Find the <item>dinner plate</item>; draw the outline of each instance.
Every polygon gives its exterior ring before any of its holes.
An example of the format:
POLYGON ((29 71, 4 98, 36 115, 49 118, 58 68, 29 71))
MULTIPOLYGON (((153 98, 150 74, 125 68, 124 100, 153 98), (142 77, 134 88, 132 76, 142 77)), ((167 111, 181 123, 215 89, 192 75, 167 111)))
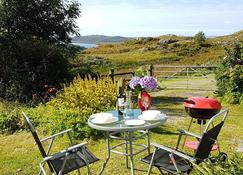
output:
POLYGON ((91 121, 92 123, 97 124, 109 124, 114 123, 118 121, 118 118, 114 117, 112 117, 108 120, 103 120, 99 118, 93 118, 91 121))
POLYGON ((154 117, 149 117, 151 116, 141 114, 141 115, 138 116, 138 119, 146 121, 156 121, 161 120, 167 117, 166 116, 165 114, 159 114, 158 116, 154 117))
POLYGON ((90 116, 91 120, 92 123, 97 124, 108 124, 113 123, 118 121, 118 118, 113 116, 112 113, 108 113, 102 112, 103 113, 99 113, 93 114, 90 116))
POLYGON ((145 124, 145 121, 143 120, 136 119, 132 120, 129 120, 125 121, 125 124, 130 126, 134 126, 141 125, 145 124))

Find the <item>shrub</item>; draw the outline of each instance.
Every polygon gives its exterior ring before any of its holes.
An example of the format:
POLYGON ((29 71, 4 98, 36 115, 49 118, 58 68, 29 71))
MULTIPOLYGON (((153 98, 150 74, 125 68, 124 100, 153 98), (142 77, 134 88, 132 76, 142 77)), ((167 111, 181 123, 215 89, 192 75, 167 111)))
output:
POLYGON ((97 82, 93 80, 83 80, 79 77, 76 77, 70 85, 64 88, 64 92, 62 94, 58 94, 56 98, 47 103, 46 106, 42 105, 36 108, 33 108, 27 111, 34 123, 45 131, 53 133, 60 131, 65 129, 72 128, 75 134, 75 138, 82 139, 86 137, 95 137, 100 136, 101 132, 91 129, 87 124, 87 120, 89 116, 93 113, 109 110, 115 108, 116 94, 116 84, 113 84, 110 79, 100 80, 97 82))
POLYGON ((224 101, 228 103, 240 103, 243 97, 243 66, 239 64, 243 61, 243 47, 242 43, 235 43, 232 48, 226 48, 226 51, 225 56, 219 63, 219 65, 216 71, 216 77, 218 89, 218 92, 219 96, 222 96, 224 101))
POLYGON ((94 56, 87 56, 79 55, 79 57, 78 57, 72 61, 71 62, 71 68, 70 73, 74 76, 76 76, 78 74, 83 78, 84 78, 88 75, 92 76, 90 77, 95 77, 99 76, 98 73, 98 72, 108 68, 109 67, 113 66, 112 65, 111 61, 102 57, 94 56))
POLYGON ((194 37, 195 38, 193 38, 195 43, 201 46, 201 45, 205 43, 206 39, 206 38, 205 34, 201 31, 197 33, 194 37))
POLYGON ((235 175, 239 175, 243 174, 243 169, 242 162, 243 164, 242 157, 243 156, 239 156, 235 155, 230 159, 226 160, 226 162, 224 162, 217 160, 211 160, 209 159, 199 165, 194 165, 194 167, 193 174, 198 175, 235 175))
POLYGON ((68 61, 64 56, 61 49, 54 45, 49 44, 45 42, 36 40, 16 41, 10 41, 6 39, 2 39, 0 43, 0 65, 0 97, 9 100, 18 100, 22 102, 28 101, 32 99, 32 95, 38 93, 40 94, 45 91, 44 85, 51 85, 57 87, 62 83, 69 80, 68 65, 68 61))
POLYGON ((19 129, 20 129, 20 119, 17 113, 17 111, 14 111, 10 112, 1 112, 0 115, 0 133, 12 133, 19 129))
POLYGON ((22 123, 18 114, 18 112, 25 108, 22 104, 14 102, 9 102, 5 101, 0 98, 0 133, 13 133, 18 130, 22 128, 23 127, 22 123))

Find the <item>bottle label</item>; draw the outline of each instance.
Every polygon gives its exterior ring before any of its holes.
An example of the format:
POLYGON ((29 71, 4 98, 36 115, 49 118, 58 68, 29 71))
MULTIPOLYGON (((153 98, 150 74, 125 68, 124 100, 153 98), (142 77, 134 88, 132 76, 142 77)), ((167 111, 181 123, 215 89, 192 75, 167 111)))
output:
POLYGON ((118 98, 118 106, 124 106, 125 99, 123 98, 118 98))

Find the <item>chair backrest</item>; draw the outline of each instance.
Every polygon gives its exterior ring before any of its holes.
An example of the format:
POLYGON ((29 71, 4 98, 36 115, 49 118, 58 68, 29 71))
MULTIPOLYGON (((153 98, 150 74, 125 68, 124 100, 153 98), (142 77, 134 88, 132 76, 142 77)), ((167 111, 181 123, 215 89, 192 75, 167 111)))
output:
POLYGON ((43 158, 47 156, 47 155, 43 147, 42 143, 41 143, 36 131, 34 127, 30 121, 27 115, 22 111, 22 113, 27 124, 32 134, 32 136, 33 136, 36 143, 43 158))
POLYGON ((209 120, 208 125, 207 125, 200 141, 194 157, 199 161, 196 163, 199 163, 206 158, 208 158, 209 155, 213 146, 213 145, 216 141, 222 127, 224 123, 228 113, 228 109, 220 111, 218 114, 215 115, 209 120), (222 116, 222 119, 218 122, 218 119, 217 121, 215 120, 222 116), (219 124, 215 125, 214 125, 216 121, 219 124), (210 129, 208 129, 212 126, 214 126, 210 129))
POLYGON ((199 163, 206 158, 208 158, 209 155, 213 146, 213 145, 217 139, 217 135, 218 136, 221 129, 224 123, 224 120, 217 125, 212 128, 205 133, 203 135, 201 139, 197 149, 194 157, 198 160, 197 163, 199 163))

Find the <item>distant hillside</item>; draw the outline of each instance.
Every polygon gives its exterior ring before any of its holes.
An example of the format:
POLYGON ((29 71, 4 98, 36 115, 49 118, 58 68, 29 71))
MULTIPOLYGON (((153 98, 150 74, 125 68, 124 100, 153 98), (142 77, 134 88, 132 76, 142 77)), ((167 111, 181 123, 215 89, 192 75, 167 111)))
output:
POLYGON ((207 38, 206 43, 202 44, 201 46, 194 42, 193 37, 179 36, 174 35, 170 34, 157 37, 146 37, 134 38, 124 42, 111 44, 101 44, 97 47, 84 50, 80 54, 80 60, 82 63, 83 58, 93 59, 97 61, 99 57, 99 61, 104 60, 105 64, 103 66, 103 70, 106 66, 107 69, 114 68, 134 68, 139 66, 152 64, 157 65, 212 65, 217 64, 217 61, 224 56, 225 51, 224 48, 231 45, 234 41, 239 41, 243 43, 243 29, 241 31, 228 35, 210 38, 207 38), (107 61, 111 62, 111 64, 107 64, 107 61))
POLYGON ((97 35, 88 35, 84 36, 76 37, 72 38, 72 42, 77 42, 91 44, 95 44, 112 43, 123 42, 128 40, 133 39, 133 38, 117 36, 113 36, 97 35))

